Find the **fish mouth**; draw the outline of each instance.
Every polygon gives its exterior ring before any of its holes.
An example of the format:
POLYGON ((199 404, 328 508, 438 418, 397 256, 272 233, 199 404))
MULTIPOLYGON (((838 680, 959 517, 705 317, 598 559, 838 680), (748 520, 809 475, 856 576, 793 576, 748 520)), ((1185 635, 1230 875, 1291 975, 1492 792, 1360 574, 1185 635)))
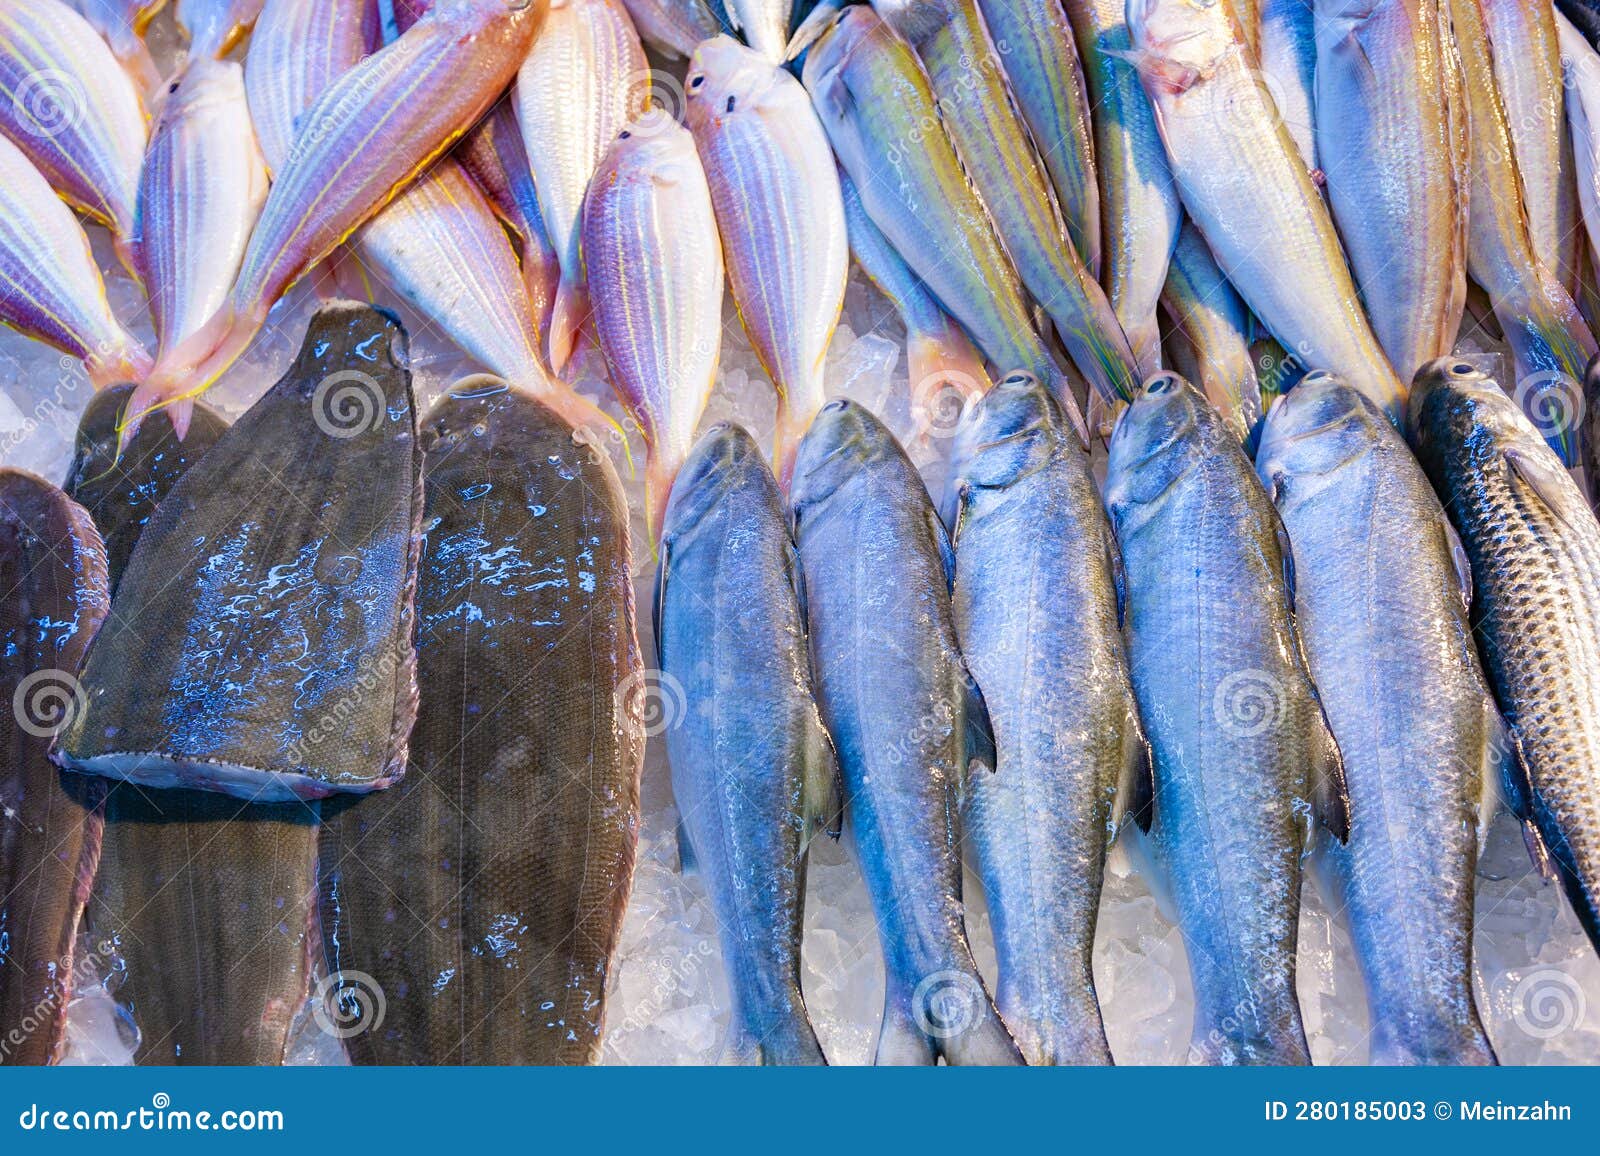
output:
POLYGON ((759 447, 743 426, 733 422, 718 422, 708 428, 694 446, 675 479, 663 519, 663 535, 677 535, 700 522, 739 481, 735 474, 753 463, 758 471, 766 468, 759 447))

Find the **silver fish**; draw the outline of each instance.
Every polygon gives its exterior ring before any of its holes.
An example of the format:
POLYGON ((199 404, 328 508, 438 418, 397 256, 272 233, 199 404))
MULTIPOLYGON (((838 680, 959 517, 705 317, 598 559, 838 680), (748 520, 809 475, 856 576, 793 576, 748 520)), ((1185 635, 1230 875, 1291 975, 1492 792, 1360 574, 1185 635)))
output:
POLYGON ((862 407, 843 398, 826 405, 801 444, 792 491, 792 511, 804 577, 819 704, 840 756, 850 829, 876 916, 887 976, 886 1003, 875 1056, 878 1064, 933 1064, 940 1055, 952 1064, 1020 1064, 1022 1060, 979 975, 963 924, 959 802, 968 773, 968 760, 983 724, 981 701, 959 654, 950 602, 951 563, 948 541, 919 475, 887 429, 862 407))
POLYGON ((1149 95, 1184 206, 1206 240, 1224 273, 1266 328, 1308 366, 1336 372, 1385 407, 1397 423, 1402 418, 1405 390, 1369 326, 1326 206, 1277 111, 1239 27, 1221 5, 1198 5, 1186 0, 1128 0, 1128 20, 1141 78, 1149 95))
POLYGON ((678 468, 686 458, 713 385, 721 347, 724 266, 710 190, 690 132, 657 111, 624 130, 602 159, 583 210, 582 237, 595 332, 612 372, 612 386, 643 432, 649 454, 646 476, 648 522, 653 541, 678 468))
POLYGON ((0 0, 0 130, 19 148, 70 205, 111 229, 123 264, 135 268, 129 248, 147 129, 140 92, 92 26, 63 0, 0 0))
POLYGON ((519 70, 515 94, 517 115, 539 196, 542 219, 559 257, 562 272, 548 334, 550 366, 560 374, 571 354, 577 331, 588 314, 580 239, 585 192, 600 161, 617 134, 645 108, 650 72, 639 37, 619 0, 555 0, 541 32, 519 70))
MULTIPOLYGON (((938 115, 1026 288, 1050 320, 1076 367, 1108 404, 1131 396, 1139 377, 1133 352, 1104 292, 1071 246, 1045 170, 1026 128, 1015 111, 1000 59, 974 0, 876 0, 875 6, 916 51, 926 69, 938 104, 938 115)), ((880 179, 893 179, 886 170, 880 179)))
POLYGON ((1538 865, 1547 853, 1591 942, 1600 951, 1600 707, 1600 529, 1581 492, 1535 428, 1494 380, 1460 360, 1443 358, 1419 371, 1408 429, 1411 445, 1462 538, 1473 576, 1472 623, 1490 685, 1512 736, 1516 767, 1507 791, 1512 811, 1524 824, 1538 865))
POLYGON ((686 78, 688 124, 705 168, 721 236, 731 294, 750 341, 778 392, 779 404, 774 450, 781 481, 787 483, 798 441, 825 400, 823 365, 843 304, 849 264, 849 248, 841 194, 829 142, 804 89, 792 75, 728 37, 722 35, 696 48, 686 78))
POLYGON ((1034 327, 1017 274, 995 233, 985 207, 968 182, 959 157, 942 128, 929 78, 911 48, 868 6, 845 8, 810 48, 802 75, 841 165, 857 189, 868 216, 989 359, 1007 368, 1026 368, 1051 387, 1087 445, 1088 436, 1064 373, 1056 366, 1034 327))
MULTIPOLYGON (((226 301, 268 191, 268 176, 251 124, 241 65, 203 55, 191 56, 181 74, 169 83, 152 135, 141 179, 134 245, 140 272, 149 292, 152 317, 160 344, 158 359, 198 330, 226 301)), ((187 433, 187 413, 174 413, 179 439, 187 433)))
POLYGON ((1105 495, 1126 568, 1128 632, 1133 684, 1153 751, 1155 800, 1152 833, 1186 941, 1196 1003, 1191 1062, 1226 1064, 1305 1064, 1310 1060, 1294 986, 1302 862, 1314 814, 1342 838, 1349 822, 1338 749, 1326 724, 1295 633, 1282 524, 1237 439, 1197 390, 1173 374, 1154 376, 1120 420, 1110 446, 1105 495))
POLYGON ((1315 79, 1317 56, 1313 0, 1260 0, 1258 47, 1262 73, 1271 91, 1274 103, 1297 148, 1308 171, 1318 171, 1320 167, 1316 138, 1316 110, 1315 79))
POLYGON ((656 625, 658 660, 666 677, 677 680, 691 709, 665 734, 679 816, 679 849, 684 868, 699 871, 709 891, 736 1008, 728 1055, 775 1064, 818 1064, 826 1062, 807 1015, 800 981, 807 844, 816 830, 826 826, 838 833, 837 762, 814 700, 797 559, 778 486, 753 439, 738 426, 720 425, 705 433, 679 475, 664 519, 657 584, 656 625))
POLYGON ((81 224, 21 151, 0 134, 0 290, 0 321, 83 361, 90 380, 98 389, 121 382, 144 380, 153 363, 149 353, 118 321, 107 303, 105 287, 81 224))
POLYGON ((1091 960, 1105 859, 1114 826, 1128 809, 1144 810, 1150 786, 1149 750, 1139 722, 1120 625, 1116 548, 1086 452, 1078 445, 1047 392, 1029 374, 1014 374, 999 382, 964 421, 958 436, 953 477, 960 496, 955 531, 954 617, 961 650, 987 704, 998 754, 995 774, 979 772, 968 785, 964 837, 974 847, 993 923, 1000 966, 995 998, 1002 1017, 1030 1064, 1110 1064, 1091 960))
POLYGON ((699 43, 718 35, 719 23, 705 0, 622 0, 644 41, 669 58, 688 58, 699 43))
POLYGON ((245 72, 250 111, 269 171, 275 172, 288 157, 298 121, 333 82, 374 50, 381 41, 377 5, 373 0, 266 0, 250 40, 245 72))
POLYGON ((1249 344, 1249 311, 1217 265, 1210 249, 1193 224, 1185 222, 1174 252, 1161 300, 1172 327, 1167 340, 1175 368, 1198 387, 1242 441, 1246 440, 1262 412, 1258 377, 1249 344))
POLYGON ((1493 1064, 1495 1055, 1474 1002, 1472 976, 1475 866, 1510 746, 1479 664, 1467 612, 1472 582, 1460 544, 1434 492, 1401 436, 1368 399, 1330 375, 1314 371, 1303 378, 1268 415, 1256 464, 1290 534, 1296 579, 1296 617, 1310 667, 1343 756, 1351 798, 1350 844, 1331 848, 1331 864, 1349 915, 1366 988, 1372 1029, 1370 1062, 1381 1064, 1493 1064))
POLYGON ((744 41, 774 65, 784 62, 788 45, 793 0, 709 0, 709 4, 719 21, 727 30, 738 33, 744 41))
POLYGON ((1161 342, 1156 310, 1182 220, 1181 206, 1148 98, 1128 57, 1131 50, 1123 0, 1064 0, 1076 36, 1091 104, 1103 233, 1102 278, 1114 313, 1128 338, 1141 376, 1147 376, 1161 367, 1161 342))

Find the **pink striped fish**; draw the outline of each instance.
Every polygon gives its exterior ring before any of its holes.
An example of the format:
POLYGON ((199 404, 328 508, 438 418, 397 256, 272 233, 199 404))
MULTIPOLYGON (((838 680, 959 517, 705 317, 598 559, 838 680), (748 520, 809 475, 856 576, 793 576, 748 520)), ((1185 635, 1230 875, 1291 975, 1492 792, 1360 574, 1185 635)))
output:
POLYGON ((247 95, 258 140, 269 170, 275 173, 289 155, 297 122, 332 83, 376 49, 381 41, 377 0, 266 0, 251 38, 245 69, 247 95))
POLYGON ((190 56, 222 57, 236 45, 255 23, 262 10, 263 0, 177 0, 176 15, 178 24, 190 39, 190 56))
POLYGON ((151 358, 141 344, 121 326, 109 308, 101 276, 82 226, 30 161, 8 138, 0 134, 0 321, 83 361, 96 389, 121 382, 142 380, 151 367, 151 358))
POLYGON ((166 0, 71 0, 73 7, 101 34, 141 92, 148 95, 155 93, 163 78, 144 40, 144 33, 150 22, 164 4, 166 0))

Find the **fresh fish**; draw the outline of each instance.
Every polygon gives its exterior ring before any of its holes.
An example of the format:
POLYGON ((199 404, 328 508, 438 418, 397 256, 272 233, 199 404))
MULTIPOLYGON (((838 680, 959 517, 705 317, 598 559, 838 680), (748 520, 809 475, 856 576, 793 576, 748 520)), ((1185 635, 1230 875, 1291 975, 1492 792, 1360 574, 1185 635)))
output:
POLYGON ((996 995, 1000 1013, 1030 1064, 1110 1064, 1093 975, 1092 957, 1105 858, 1111 834, 1127 809, 1147 807, 1151 766, 1132 691, 1120 622, 1116 548, 1088 459, 1046 391, 1028 374, 1005 377, 978 405, 959 431, 953 479, 960 495, 955 531, 954 616, 961 650, 988 706, 997 752, 996 773, 978 772, 968 786, 963 837, 975 850, 995 932, 1000 971, 996 995))
MULTIPOLYGON (((1589 260, 1584 266, 1586 272, 1592 269, 1596 253, 1600 251, 1600 59, 1587 41, 1563 16, 1557 18, 1565 94, 1565 112, 1573 149, 1575 180, 1588 246, 1589 260)), ((1581 295, 1578 302, 1581 310, 1583 303, 1581 295)))
POLYGON ((1292 594, 1283 526, 1235 436, 1195 388, 1173 374, 1156 375, 1122 417, 1110 444, 1105 497, 1126 567, 1128 632, 1133 684, 1153 751, 1155 799, 1152 834, 1187 945, 1196 1003, 1190 1062, 1216 1064, 1306 1064, 1309 1056, 1294 985, 1303 853, 1317 819, 1342 839, 1348 833, 1348 803, 1339 756, 1302 658, 1291 607, 1292 594))
POLYGON ((1534 253, 1572 295, 1576 293, 1579 212, 1569 143, 1564 136, 1563 102, 1564 94, 1555 12, 1552 4, 1526 0, 1470 0, 1478 8, 1488 39, 1494 81, 1506 115, 1534 253))
POLYGON ((676 482, 664 521, 657 584, 656 633, 663 680, 680 688, 687 707, 665 734, 680 821, 679 846, 683 867, 699 871, 710 894, 735 1007, 730 1057, 774 1064, 820 1064, 826 1062, 807 1015, 800 986, 807 844, 818 827, 838 832, 838 765, 814 699, 799 566, 779 488, 753 439, 740 426, 718 425, 700 440, 676 482))
POLYGON ((623 0, 631 19, 644 40, 668 59, 688 58, 699 43, 718 35, 720 25, 705 0, 623 0))
MULTIPOLYGON (((243 70, 239 64, 196 54, 168 86, 152 135, 142 175, 133 244, 135 259, 148 292, 152 318, 159 341, 158 363, 197 331, 226 301, 267 194, 268 174, 254 134, 246 96, 243 70)), ((180 439, 187 433, 188 406, 172 413, 180 439)))
POLYGON ((792 492, 792 513, 802 565, 819 705, 840 755, 852 837, 874 907, 886 969, 886 1003, 875 1056, 878 1064, 933 1064, 940 1055, 951 1064, 1018 1064, 1023 1061, 982 982, 963 925, 960 805, 979 731, 986 734, 982 703, 958 649, 949 596, 952 562, 949 545, 920 476, 886 428, 858 404, 841 399, 826 405, 801 445, 792 492))
POLYGON ((1364 977, 1372 1026, 1372 1064, 1486 1064, 1496 1059, 1474 1003, 1472 966, 1475 879, 1481 832, 1486 832, 1509 743, 1479 665, 1468 614, 1472 583, 1454 530, 1404 440, 1369 400, 1330 375, 1313 371, 1272 410, 1263 433, 1256 466, 1289 531, 1296 579, 1295 613, 1309 664, 1343 756, 1351 799, 1350 843, 1331 847, 1331 866, 1342 891, 1364 977))
POLYGON ((1462 539, 1473 577, 1472 622, 1488 679, 1511 735, 1517 765, 1507 792, 1512 811, 1525 825, 1537 864, 1547 855, 1593 945, 1600 951, 1600 740, 1596 730, 1600 691, 1600 529, 1581 492, 1533 426, 1494 380, 1464 362, 1446 358, 1426 366, 1418 375, 1409 429, 1411 444, 1462 539))
POLYGON ((380 41, 378 7, 374 0, 266 0, 251 37, 245 67, 249 106, 260 147, 269 171, 276 172, 288 158, 298 125, 317 99, 341 76, 376 49, 380 41))
POLYGON ((1457 125, 1450 101, 1452 62, 1444 0, 1317 0, 1317 101, 1331 112, 1317 123, 1319 147, 1325 163, 1329 202, 1376 336, 1401 378, 1408 381, 1420 364, 1446 354, 1455 344, 1465 304, 1467 200, 1466 173, 1458 167, 1457 125))
POLYGON ((228 304, 163 360, 131 405, 133 424, 154 406, 184 402, 202 392, 245 351, 264 323, 268 310, 291 286, 440 155, 485 113, 510 81, 542 19, 545 5, 535 0, 510 8, 506 0, 440 0, 405 35, 340 76, 305 114, 307 129, 297 134, 289 156, 278 171, 228 304), (421 90, 423 98, 404 99, 421 90), (352 167, 356 153, 364 163, 352 167))
POLYGON ((163 78, 144 39, 145 30, 167 0, 70 0, 71 4, 104 38, 141 93, 153 94, 163 78))
POLYGON ((694 50, 686 80, 688 125, 704 165, 722 241, 730 291, 751 343, 780 396, 774 452, 782 482, 787 483, 797 443, 824 402, 824 361, 842 308, 849 266, 849 246, 841 194, 829 142, 803 87, 793 76, 727 36, 719 36, 694 50))
POLYGON ((78 424, 74 454, 63 489, 88 511, 101 535, 107 554, 110 593, 114 594, 138 538, 177 480, 212 447, 228 424, 208 406, 197 404, 187 435, 180 440, 167 415, 152 418, 119 454, 120 427, 133 387, 124 385, 100 391, 91 399, 78 424))
POLYGON ((1101 208, 1089 97, 1071 25, 1058 0, 978 0, 982 16, 1004 69, 1008 87, 1049 177, 1071 241, 1091 278, 1101 276, 1101 208))
MULTIPOLYGON (((1025 127, 1014 110, 999 59, 974 0, 876 0, 885 20, 912 45, 926 68, 941 122, 986 208, 1024 286, 1051 320, 1074 365, 1107 402, 1130 397, 1139 380, 1134 355, 1103 291, 1070 244, 1044 168, 1025 127)), ((877 180, 894 180, 894 157, 877 158, 877 180)))
POLYGON ((1087 445, 1088 437, 1066 379, 1034 329, 1022 287, 982 204, 968 182, 958 156, 942 128, 928 77, 913 51, 867 6, 846 7, 810 48, 802 76, 841 164, 858 191, 867 215, 985 354, 999 366, 1029 369, 1055 392, 1087 445))
POLYGON ((1076 36, 1091 105, 1103 233, 1102 279, 1115 315, 1129 339, 1142 378, 1158 370, 1162 358, 1157 308, 1182 220, 1181 207, 1150 103, 1128 56, 1131 50, 1123 0, 1064 0, 1076 36))
POLYGON ((101 825, 96 806, 103 789, 98 783, 61 776, 47 756, 51 739, 83 704, 75 677, 83 652, 110 606, 105 551, 87 513, 53 485, 21 471, 0 467, 0 690, 6 709, 0 711, 0 940, 0 1064, 46 1064, 60 1056, 76 964, 78 927, 95 873, 101 825))
POLYGON ((428 531, 418 591, 418 663, 422 696, 406 778, 392 789, 353 800, 325 801, 321 856, 321 921, 329 973, 348 978, 331 992, 336 1002, 358 1007, 367 976, 387 995, 383 1021, 346 1042, 360 1064, 577 1064, 598 1059, 608 976, 632 879, 644 741, 638 694, 647 692, 635 632, 626 503, 606 453, 524 392, 482 382, 444 395, 424 421, 428 531))
POLYGON ((1405 390, 1376 340, 1364 314, 1327 209, 1271 99, 1236 26, 1224 9, 1183 0, 1129 0, 1128 21, 1139 67, 1185 208, 1206 240, 1223 272, 1265 326, 1307 366, 1335 372, 1383 406, 1396 422, 1402 418, 1405 390))
POLYGON ((255 23, 263 8, 263 0, 176 0, 176 17, 179 27, 190 40, 189 53, 191 57, 205 56, 219 58, 226 54, 239 42, 255 23))
POLYGON ((578 426, 601 432, 616 427, 607 415, 566 383, 548 377, 541 362, 538 319, 510 240, 483 194, 453 158, 438 161, 355 234, 352 244, 366 267, 377 274, 391 291, 438 325, 468 354, 491 372, 529 391, 578 426))
POLYGON ((98 388, 119 382, 143 380, 151 368, 151 358, 140 342, 119 323, 107 303, 105 287, 85 233, 70 209, 56 196, 45 179, 6 136, 0 135, 0 288, 0 321, 83 361, 90 380, 98 388))
POLYGON ((709 399, 720 354, 724 276, 722 251, 709 187, 689 130, 655 112, 624 129, 600 163, 584 208, 582 238, 595 331, 619 399, 639 425, 648 447, 646 512, 653 543, 677 471, 691 448, 694 432, 709 399))
POLYGON ((1248 338, 1250 321, 1248 309, 1217 266, 1208 245, 1193 224, 1185 222, 1174 252, 1161 302, 1172 325, 1168 340, 1175 368, 1196 385, 1238 438, 1245 442, 1262 414, 1259 384, 1248 338))
POLYGON ((1487 293, 1516 362, 1516 395, 1569 465, 1578 462, 1577 431, 1570 417, 1577 405, 1576 393, 1588 362, 1600 349, 1555 270, 1538 257, 1517 165, 1503 162, 1516 154, 1507 108, 1499 96, 1481 0, 1450 0, 1455 42, 1459 55, 1470 139, 1468 273, 1487 293))
POLYGON ((146 144, 146 124, 140 93, 93 27, 62 0, 0 0, 0 131, 21 150, 65 201, 111 230, 122 261, 133 269, 127 246, 132 234, 139 177, 146 144))
POLYGON ((538 337, 537 354, 544 359, 560 275, 559 257, 544 225, 536 187, 516 118, 513 99, 499 103, 458 147, 454 155, 514 235, 519 247, 523 282, 538 337))
POLYGON ((991 385, 982 357, 960 326, 946 313, 935 296, 871 220, 851 179, 840 169, 839 175, 851 252, 867 278, 893 303, 906 329, 906 348, 913 415, 925 434, 940 429, 950 433, 969 399, 985 394, 991 385))
POLYGON ((515 92, 516 111, 539 197, 543 223, 560 259, 561 275, 548 333, 550 366, 560 374, 572 352, 577 332, 590 313, 580 241, 586 192, 603 156, 620 131, 644 111, 649 90, 649 67, 637 34, 619 0, 555 0, 544 29, 522 63, 515 92))
POLYGON ((125 779, 146 787, 201 787, 263 803, 388 787, 403 773, 406 741, 416 710, 412 615, 420 520, 419 473, 404 333, 390 315, 346 303, 325 308, 314 317, 297 363, 181 478, 151 519, 119 585, 117 610, 92 646, 84 668, 85 707, 58 739, 58 759, 67 769, 125 779))
POLYGON ((742 40, 774 66, 784 63, 788 46, 793 0, 708 0, 708 4, 718 22, 726 31, 738 34, 742 40))
POLYGON ((1308 171, 1320 172, 1317 144, 1315 80, 1318 51, 1312 0, 1260 0, 1258 47, 1262 71, 1281 119, 1287 128, 1308 171))

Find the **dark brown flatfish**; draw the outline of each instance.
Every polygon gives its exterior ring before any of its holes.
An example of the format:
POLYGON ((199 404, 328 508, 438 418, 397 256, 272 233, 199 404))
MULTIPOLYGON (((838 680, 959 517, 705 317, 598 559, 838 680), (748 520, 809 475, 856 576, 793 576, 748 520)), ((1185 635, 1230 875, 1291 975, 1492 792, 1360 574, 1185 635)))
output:
POLYGON ((118 453, 121 420, 134 386, 123 385, 101 391, 92 398, 79 422, 73 459, 63 488, 91 514, 105 544, 113 594, 142 530, 179 478, 204 455, 228 428, 225 420, 208 406, 196 402, 186 438, 179 440, 166 410, 147 415, 133 439, 118 453))
POLYGON ((324 803, 321 885, 326 964, 331 974, 371 976, 384 993, 384 1019, 346 1042, 356 1063, 574 1064, 598 1059, 606 980, 630 886, 637 835, 643 728, 624 708, 627 690, 642 678, 635 628, 626 505, 609 461, 553 413, 521 392, 490 384, 442 398, 423 426, 427 457, 427 532, 419 590, 418 645, 422 703, 405 780, 386 792, 324 803))
POLYGON ((340 302, 315 315, 295 366, 185 473, 148 521, 119 584, 116 606, 88 655, 83 680, 89 703, 58 739, 63 766, 153 787, 200 787, 251 801, 276 803, 386 787, 404 773, 406 741, 416 710, 413 605, 420 511, 420 464, 404 332, 391 314, 340 302))
MULTIPOLYGON (((96 943, 107 943, 124 961, 118 998, 131 1004, 142 1033, 139 1063, 281 1063, 293 1015, 305 1001, 308 953, 320 951, 320 939, 311 931, 316 829, 314 814, 306 804, 250 804, 208 791, 146 788, 131 782, 81 778, 109 784, 99 875, 88 912, 96 943)), ((105 540, 113 591, 144 527, 179 479, 215 443, 227 426, 212 410, 197 405, 186 439, 179 441, 165 412, 148 415, 134 439, 117 455, 118 429, 130 387, 98 393, 82 417, 67 488, 91 513, 105 540)))
POLYGON ((88 514, 52 484, 20 471, 0 468, 0 1064, 48 1063, 60 1049, 75 960, 75 940, 99 850, 98 784, 60 773, 47 757, 52 736, 82 704, 76 676, 85 648, 107 612, 109 597, 105 550, 88 514))

